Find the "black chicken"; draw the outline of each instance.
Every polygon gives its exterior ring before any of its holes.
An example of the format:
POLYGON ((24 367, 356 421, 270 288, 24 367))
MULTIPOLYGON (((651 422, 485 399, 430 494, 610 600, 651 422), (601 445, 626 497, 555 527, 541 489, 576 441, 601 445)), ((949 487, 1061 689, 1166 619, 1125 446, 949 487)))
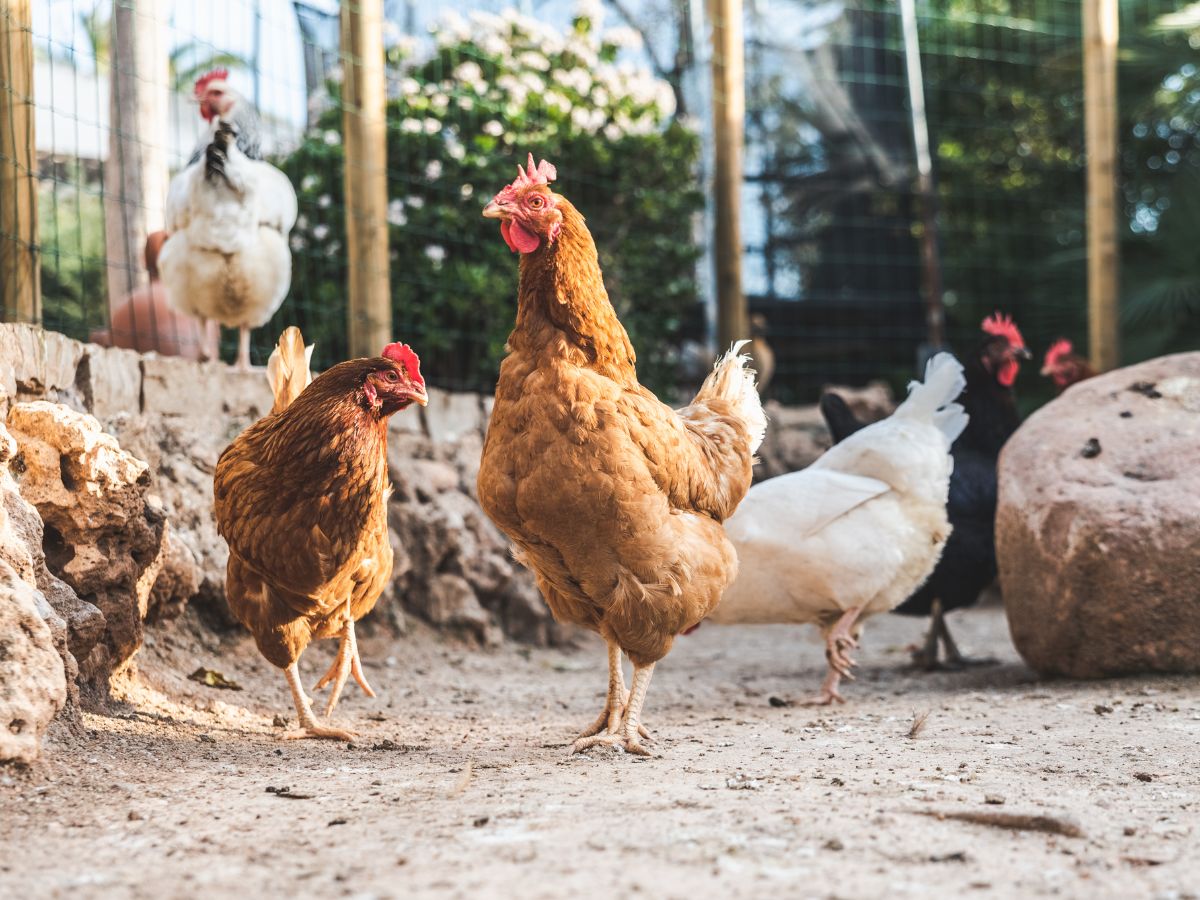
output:
MULTIPOLYGON (((894 611, 906 615, 931 616, 930 628, 923 645, 912 654, 915 664, 928 670, 992 662, 988 660, 973 660, 962 655, 949 632, 944 613, 972 605, 997 574, 994 535, 997 494, 996 461, 1005 442, 1020 424, 1012 388, 1022 360, 1031 357, 1012 318, 997 313, 982 322, 984 338, 964 363, 967 386, 959 399, 969 415, 969 423, 952 448, 954 468, 949 487, 947 509, 952 531, 937 567, 923 586, 894 611), (945 663, 939 663, 939 640, 945 651, 945 663)), ((835 444, 864 426, 838 394, 826 393, 819 404, 835 444)))

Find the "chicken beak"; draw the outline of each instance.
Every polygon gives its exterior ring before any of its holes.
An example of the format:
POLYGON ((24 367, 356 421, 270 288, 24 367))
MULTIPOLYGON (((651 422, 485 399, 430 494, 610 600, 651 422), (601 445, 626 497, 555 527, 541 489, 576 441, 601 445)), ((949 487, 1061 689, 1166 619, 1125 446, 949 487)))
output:
POLYGON ((426 407, 428 403, 428 397, 423 387, 415 390, 410 396, 413 402, 422 407, 426 407))
POLYGON ((1019 347, 1014 349, 1014 355, 1018 358, 1025 360, 1032 360, 1032 353, 1027 347, 1019 347))
POLYGON ((502 206, 497 200, 493 199, 483 209, 482 214, 485 218, 498 219, 504 219, 506 214, 502 206))

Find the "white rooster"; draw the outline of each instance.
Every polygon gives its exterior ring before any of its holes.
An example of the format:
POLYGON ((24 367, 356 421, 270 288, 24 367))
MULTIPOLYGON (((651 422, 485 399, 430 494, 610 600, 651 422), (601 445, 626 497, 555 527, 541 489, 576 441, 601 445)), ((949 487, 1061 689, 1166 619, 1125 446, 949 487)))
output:
POLYGON ((171 180, 167 200, 166 225, 169 236, 159 257, 159 267, 168 302, 178 311, 206 320, 207 356, 216 359, 220 325, 240 328, 237 368, 249 369, 250 330, 264 325, 281 305, 291 283, 291 256, 287 237, 297 218, 297 197, 285 174, 261 159, 259 121, 254 108, 227 84, 227 71, 219 68, 201 77, 194 86, 202 117, 209 123, 209 130, 189 164, 171 180))
POLYGON ((739 574, 708 619, 721 624, 813 623, 819 625, 826 640, 828 673, 819 693, 809 703, 824 705, 843 700, 837 686, 855 664, 848 654, 855 647, 863 619, 897 607, 932 573, 951 531, 945 508, 953 462, 949 448, 968 423, 962 406, 953 402, 965 385, 962 366, 946 352, 928 362, 924 383, 911 383, 909 396, 890 417, 864 428, 830 449, 809 468, 754 485, 724 527, 739 556, 739 574))

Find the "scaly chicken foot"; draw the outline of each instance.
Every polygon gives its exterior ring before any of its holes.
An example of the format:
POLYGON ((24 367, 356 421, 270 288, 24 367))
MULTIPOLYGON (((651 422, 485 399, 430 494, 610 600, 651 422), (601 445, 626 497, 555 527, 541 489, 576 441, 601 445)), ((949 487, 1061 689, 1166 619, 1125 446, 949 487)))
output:
MULTIPOLYGON (((584 730, 577 738, 576 745, 585 739, 604 733, 615 735, 620 731, 622 721, 628 706, 629 694, 625 686, 621 662, 621 649, 615 642, 608 642, 609 682, 605 706, 595 721, 584 730)), ((644 726, 639 726, 639 735, 647 740, 653 740, 644 726)))
POLYGON ((930 626, 926 637, 921 647, 914 649, 912 656, 914 666, 927 671, 958 671, 970 667, 996 665, 999 661, 993 657, 975 658, 964 656, 951 635, 947 625, 944 611, 940 600, 934 600, 931 606, 930 626), (939 659, 939 640, 944 650, 944 659, 939 659))
MULTIPOLYGON (((358 652, 353 620, 349 618, 342 631, 338 653, 330 668, 314 687, 314 693, 320 691, 328 684, 332 684, 331 692, 324 715, 329 717, 336 706, 348 678, 352 676, 365 693, 373 699, 376 695, 366 680, 358 652)), ((347 612, 349 615, 349 601, 347 601, 347 612)))
POLYGON ((297 663, 293 662, 285 671, 292 694, 299 721, 299 729, 285 733, 282 738, 289 740, 312 738, 331 739, 351 741, 358 735, 354 731, 323 726, 318 723, 311 709, 311 703, 302 687, 297 663))
POLYGON ((643 667, 635 666, 632 685, 622 717, 617 729, 601 734, 580 737, 572 746, 572 753, 583 752, 595 746, 618 747, 628 753, 641 756, 650 756, 649 751, 639 742, 638 737, 647 735, 639 722, 649 684, 654 670, 654 663, 643 667))
POLYGON ((829 631, 826 636, 826 644, 827 674, 818 693, 801 704, 807 706, 830 705, 835 702, 844 703, 844 699, 837 690, 842 678, 853 680, 852 668, 857 664, 849 655, 849 651, 858 648, 859 644, 854 635, 855 624, 862 611, 862 606, 847 609, 829 631))

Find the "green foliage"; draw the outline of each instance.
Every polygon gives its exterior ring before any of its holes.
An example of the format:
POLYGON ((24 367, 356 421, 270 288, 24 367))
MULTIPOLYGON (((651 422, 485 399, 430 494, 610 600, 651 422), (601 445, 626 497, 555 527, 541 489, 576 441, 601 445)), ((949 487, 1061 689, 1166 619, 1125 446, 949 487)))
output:
MULTIPOLYGON (((582 14, 566 35, 510 11, 502 16, 475 13, 469 22, 451 17, 439 28, 433 52, 416 61, 395 47, 389 55, 388 160, 392 298, 396 337, 413 343, 433 384, 490 390, 515 314, 517 262, 501 239, 496 222, 481 218, 482 205, 508 182, 528 152, 555 163, 560 175, 554 186, 584 213, 597 242, 610 296, 639 351, 642 380, 660 389, 669 383, 681 319, 696 304, 695 265, 699 254, 692 237, 692 218, 703 202, 694 185, 698 138, 674 119, 671 89, 642 70, 618 61, 620 33, 604 35, 582 14)), ((301 217, 292 235, 295 275, 291 297, 274 326, 298 320, 324 364, 345 356, 344 295, 346 279, 341 111, 336 104, 320 117, 319 127, 281 165, 299 191, 301 217)))
POLYGON ((88 181, 76 172, 77 177, 64 181, 46 179, 40 184, 38 198, 43 324, 47 327, 85 340, 92 329, 104 326, 107 322, 107 283, 104 208, 98 181, 88 181))

